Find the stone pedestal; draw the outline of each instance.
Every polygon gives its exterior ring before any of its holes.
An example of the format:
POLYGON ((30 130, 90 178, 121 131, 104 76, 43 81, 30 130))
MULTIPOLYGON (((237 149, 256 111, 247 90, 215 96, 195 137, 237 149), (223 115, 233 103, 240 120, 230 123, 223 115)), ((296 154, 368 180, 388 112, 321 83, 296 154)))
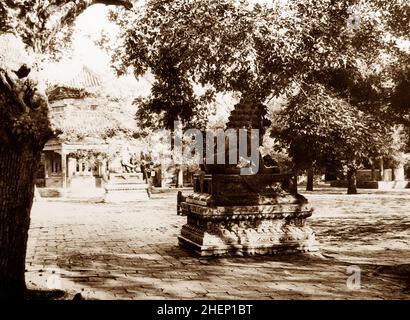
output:
POLYGON ((181 204, 181 212, 187 216, 187 223, 182 228, 180 236, 178 237, 180 246, 190 249, 202 256, 270 254, 314 251, 318 250, 313 231, 306 224, 306 218, 312 215, 312 210, 303 196, 287 192, 284 188, 289 186, 290 175, 276 174, 264 174, 252 176, 246 176, 218 174, 211 175, 199 174, 194 177, 195 185, 193 194, 187 197, 181 204))

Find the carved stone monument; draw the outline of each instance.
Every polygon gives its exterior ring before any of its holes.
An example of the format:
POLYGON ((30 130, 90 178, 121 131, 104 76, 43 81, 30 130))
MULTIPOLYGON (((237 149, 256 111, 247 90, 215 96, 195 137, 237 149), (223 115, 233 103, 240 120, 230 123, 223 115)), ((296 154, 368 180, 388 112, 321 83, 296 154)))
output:
MULTIPOLYGON (((194 192, 182 200, 179 204, 180 211, 187 216, 187 222, 182 228, 178 238, 180 246, 193 250, 201 256, 271 254, 287 252, 302 252, 318 250, 312 229, 306 225, 306 219, 311 216, 313 210, 309 207, 307 199, 296 192, 291 174, 280 173, 280 169, 276 166, 265 166, 260 156, 261 162, 257 173, 252 175, 242 175, 238 165, 230 164, 204 164, 202 172, 194 176, 194 192)), ((262 138, 266 111, 265 105, 242 102, 236 105, 230 116, 227 128, 235 129, 252 128, 261 130, 260 138, 262 138)))

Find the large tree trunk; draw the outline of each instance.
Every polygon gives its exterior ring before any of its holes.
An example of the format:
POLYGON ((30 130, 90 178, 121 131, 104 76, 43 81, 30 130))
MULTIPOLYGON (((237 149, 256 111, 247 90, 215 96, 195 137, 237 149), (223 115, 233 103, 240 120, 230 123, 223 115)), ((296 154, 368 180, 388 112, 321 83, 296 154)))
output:
POLYGON ((26 145, 18 146, 14 146, 2 144, 0 147, 0 255, 0 299, 23 299, 25 290, 25 262, 28 233, 30 222, 30 213, 32 205, 34 190, 34 179, 39 159, 39 152, 26 145))
POLYGON ((10 1, 0 2, 0 18, 7 17, 6 24, 0 29, 0 299, 10 299, 23 298, 25 291, 25 260, 31 208, 34 194, 34 181, 41 151, 45 143, 51 136, 51 131, 48 115, 48 104, 46 95, 39 89, 34 77, 29 76, 31 68, 25 65, 35 53, 46 52, 50 42, 63 25, 71 24, 75 18, 88 7, 96 3, 122 6, 129 9, 133 6, 129 0, 85 0, 71 1, 67 0, 59 1, 40 1, 36 6, 31 8, 24 2, 16 2, 10 1), (3 30, 14 30, 15 34, 9 33, 3 30), (33 14, 38 18, 34 23, 33 14))
POLYGON ((371 181, 376 181, 375 167, 374 162, 375 161, 371 160, 371 181))
POLYGON ((314 171, 313 167, 310 167, 307 171, 307 180, 306 191, 313 191, 314 177, 314 171))
POLYGON ((350 168, 347 173, 347 179, 348 185, 347 194, 357 194, 356 175, 356 169, 350 168))
POLYGON ((43 93, 37 90, 36 83, 31 81, 25 72, 23 79, 13 75, 10 70, 0 69, 0 203, 0 299, 23 299, 25 291, 25 261, 28 233, 30 222, 30 214, 34 192, 34 181, 40 154, 44 144, 51 135, 50 123, 47 116, 48 112, 47 100, 43 93))

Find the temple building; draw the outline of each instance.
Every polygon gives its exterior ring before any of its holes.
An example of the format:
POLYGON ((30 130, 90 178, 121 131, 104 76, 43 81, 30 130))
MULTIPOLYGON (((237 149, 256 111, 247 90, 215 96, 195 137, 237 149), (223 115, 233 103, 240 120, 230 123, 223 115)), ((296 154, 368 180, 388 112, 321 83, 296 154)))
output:
POLYGON ((50 119, 56 135, 46 143, 41 156, 41 166, 38 172, 36 183, 37 187, 59 189, 74 188, 101 188, 108 177, 110 171, 114 171, 120 167, 119 160, 116 156, 124 147, 138 154, 144 148, 138 140, 133 138, 136 134, 137 130, 134 118, 135 110, 120 99, 105 95, 102 77, 87 67, 83 65, 78 72, 69 80, 53 84, 48 89, 48 94, 50 106, 50 119))

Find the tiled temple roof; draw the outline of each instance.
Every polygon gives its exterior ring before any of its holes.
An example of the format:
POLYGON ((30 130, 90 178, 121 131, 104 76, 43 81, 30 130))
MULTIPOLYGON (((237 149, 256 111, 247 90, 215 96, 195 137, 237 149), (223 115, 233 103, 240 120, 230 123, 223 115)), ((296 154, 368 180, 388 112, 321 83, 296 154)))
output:
POLYGON ((94 72, 87 67, 88 66, 83 65, 79 73, 77 74, 70 80, 64 84, 63 82, 63 85, 70 88, 83 89, 84 89, 101 86, 102 84, 101 78, 94 72))
POLYGON ((102 81, 100 76, 96 73, 87 67, 88 66, 83 65, 78 73, 68 80, 59 81, 55 83, 47 90, 49 101, 51 102, 68 98, 82 98, 90 94, 90 92, 99 87, 102 86, 102 81))
POLYGON ((86 66, 82 66, 79 72, 68 80, 60 81, 48 90, 48 97, 53 107, 50 113, 50 120, 54 128, 58 138, 63 141, 68 141, 73 142, 93 139, 92 140, 101 142, 112 137, 126 138, 132 136, 136 129, 135 114, 134 108, 131 104, 121 100, 112 99, 104 93, 102 81, 101 77, 86 66), (65 99, 76 99, 72 101, 61 103, 59 101, 65 99), (90 106, 95 107, 90 110, 90 106))

